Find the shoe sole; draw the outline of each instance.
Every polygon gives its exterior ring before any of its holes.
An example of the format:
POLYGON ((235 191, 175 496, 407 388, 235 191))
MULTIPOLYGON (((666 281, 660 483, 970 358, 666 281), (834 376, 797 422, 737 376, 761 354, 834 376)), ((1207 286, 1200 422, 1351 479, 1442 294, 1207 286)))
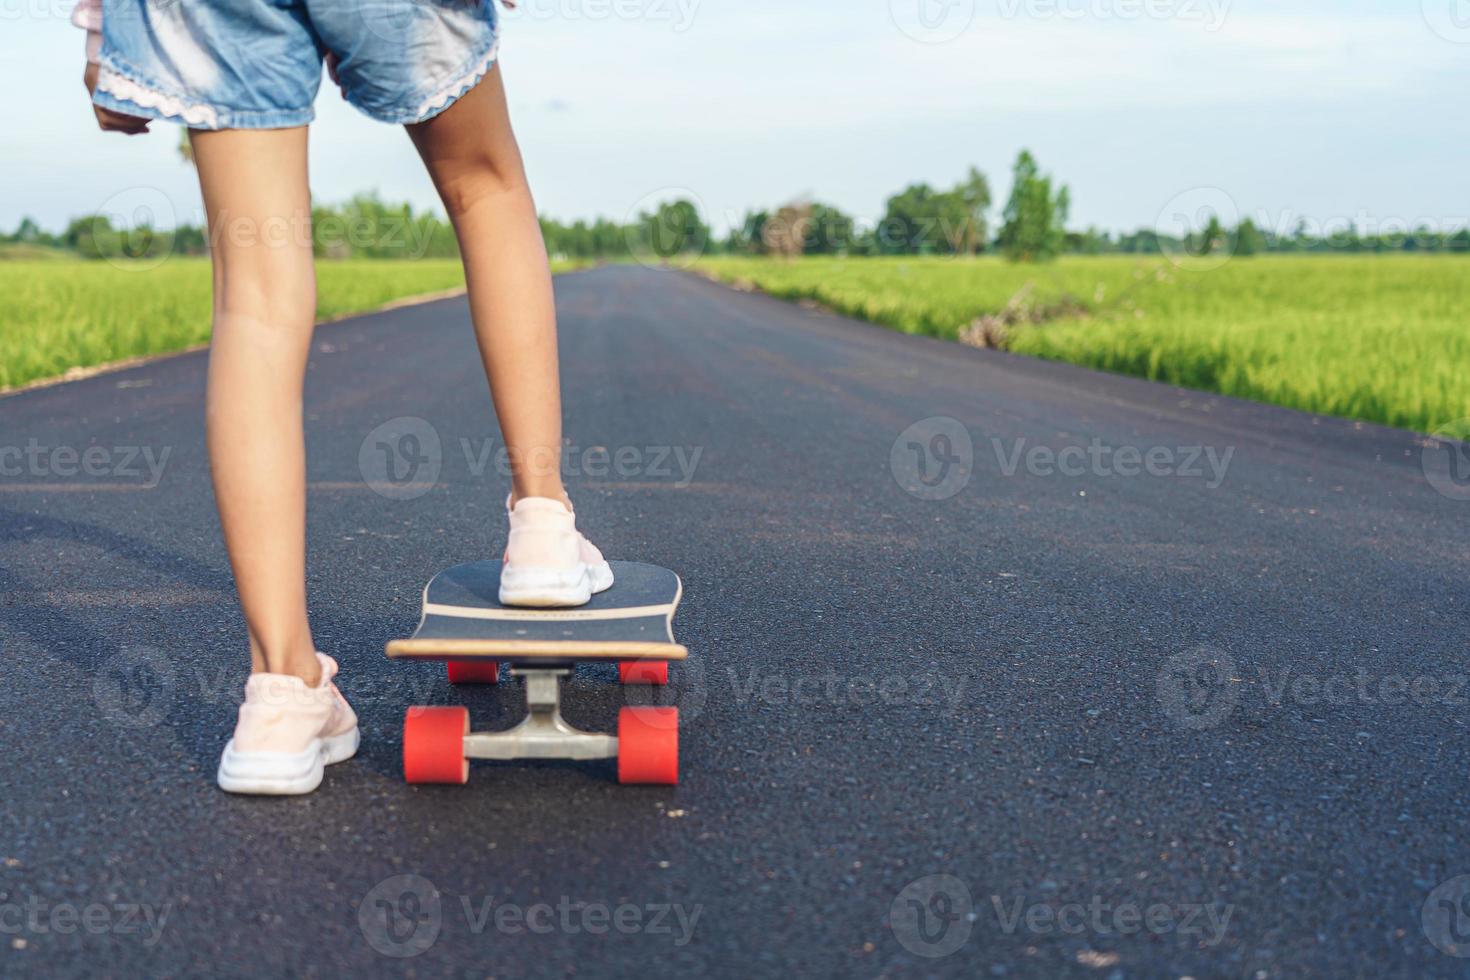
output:
POLYGON ((360 743, 359 727, 355 726, 343 734, 314 740, 315 744, 298 753, 257 752, 247 753, 235 751, 233 738, 223 752, 217 776, 218 785, 226 792, 255 795, 299 795, 311 792, 319 786, 323 778, 325 766, 347 760, 355 755, 360 743))

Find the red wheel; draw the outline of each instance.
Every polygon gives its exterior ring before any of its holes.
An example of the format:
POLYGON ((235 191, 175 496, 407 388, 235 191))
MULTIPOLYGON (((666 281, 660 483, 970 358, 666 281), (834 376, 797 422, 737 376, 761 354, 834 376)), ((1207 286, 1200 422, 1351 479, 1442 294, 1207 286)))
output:
POLYGON ((625 707, 620 710, 618 730, 618 780, 625 784, 678 784, 678 711, 672 707, 625 707))
POLYGON ((499 662, 491 660, 467 660, 457 661, 451 660, 446 663, 448 679, 451 684, 498 684, 499 662))
POLYGON ((618 665, 620 682, 624 684, 668 685, 668 661, 643 661, 621 661, 618 665))
POLYGON ((469 731, 469 713, 465 707, 413 707, 408 709, 404 722, 403 745, 404 772, 407 783, 434 783, 463 784, 467 782, 469 770, 463 740, 469 731))

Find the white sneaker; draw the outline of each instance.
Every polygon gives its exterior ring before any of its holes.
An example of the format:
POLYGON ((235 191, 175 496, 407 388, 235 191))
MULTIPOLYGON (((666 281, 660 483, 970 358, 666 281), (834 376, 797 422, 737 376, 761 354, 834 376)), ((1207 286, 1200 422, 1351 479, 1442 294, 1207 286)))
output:
POLYGON ((613 586, 613 575, 602 555, 576 528, 574 513, 561 501, 549 498, 529 497, 521 499, 512 509, 507 501, 510 532, 500 579, 499 600, 502 605, 537 607, 572 607, 586 604, 593 595, 613 586))
POLYGON ((300 677, 256 672, 248 680, 234 735, 223 751, 217 777, 220 788, 233 793, 276 795, 296 795, 311 792, 321 783, 325 766, 351 758, 358 751, 359 735, 356 715, 333 683, 338 667, 333 659, 318 652, 322 678, 311 688, 300 677))

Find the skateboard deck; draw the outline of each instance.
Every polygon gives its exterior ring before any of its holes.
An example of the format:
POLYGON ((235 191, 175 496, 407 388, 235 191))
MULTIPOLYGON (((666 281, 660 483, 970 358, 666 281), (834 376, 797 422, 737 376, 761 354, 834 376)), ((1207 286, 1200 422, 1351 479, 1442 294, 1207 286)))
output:
POLYGON ((435 575, 424 590, 421 620, 411 637, 389 642, 385 651, 390 658, 445 660, 493 659, 512 663, 551 660, 638 660, 675 661, 685 659, 687 650, 673 640, 672 621, 683 589, 676 573, 651 564, 611 561, 615 584, 581 607, 548 609, 502 606, 498 600, 501 561, 480 561, 451 567, 435 575))

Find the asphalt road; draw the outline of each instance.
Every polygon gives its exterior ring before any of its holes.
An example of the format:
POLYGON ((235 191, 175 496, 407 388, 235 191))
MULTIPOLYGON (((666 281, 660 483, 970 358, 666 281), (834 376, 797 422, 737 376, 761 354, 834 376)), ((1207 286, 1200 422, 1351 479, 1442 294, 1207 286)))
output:
MULTIPOLYGON (((409 703, 467 703, 481 728, 510 721, 517 689, 451 690, 437 665, 388 663, 382 644, 412 630, 422 583, 440 567, 500 550, 505 483, 493 459, 498 440, 462 299, 356 318, 320 329, 309 377, 311 606, 320 645, 338 657, 363 725, 363 751, 305 799, 231 798, 211 779, 245 673, 241 627, 213 510, 202 437, 202 353, 0 399, 0 495, 0 972, 6 975, 829 976, 1453 976, 1466 972, 1470 914, 1455 878, 1470 872, 1467 614, 1470 504, 1434 489, 1414 435, 914 338, 674 274, 629 267, 576 273, 558 280, 574 494, 583 525, 610 556, 668 565, 686 581, 676 633, 693 654, 664 698, 682 709, 681 786, 619 787, 610 764, 476 765, 467 787, 408 787, 401 781, 399 725, 409 703), (411 497, 375 481, 398 447, 421 490, 411 497)), ((608 728, 626 697, 609 668, 583 668, 567 692, 573 721, 608 728)))

